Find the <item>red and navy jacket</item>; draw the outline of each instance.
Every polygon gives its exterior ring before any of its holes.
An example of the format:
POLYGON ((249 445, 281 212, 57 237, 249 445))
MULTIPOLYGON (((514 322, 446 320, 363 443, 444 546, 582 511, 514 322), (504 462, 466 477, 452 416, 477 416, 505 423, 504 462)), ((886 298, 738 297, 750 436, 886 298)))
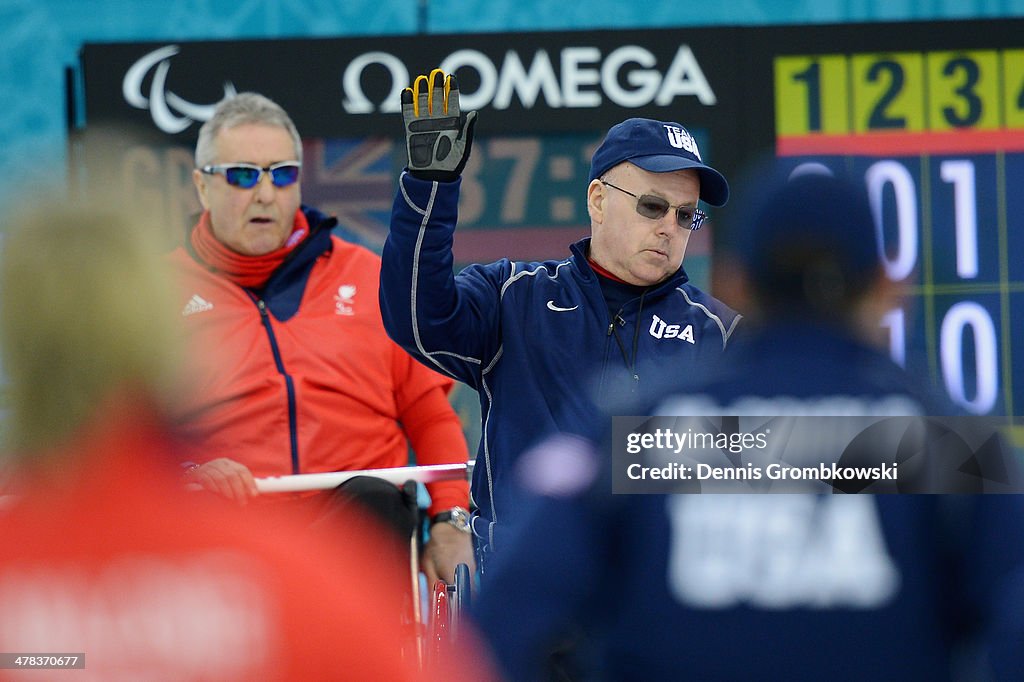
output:
MULTIPOLYGON (((410 440, 419 464, 466 462, 468 452, 459 420, 446 397, 452 381, 419 364, 385 335, 378 306, 379 256, 331 233, 336 221, 304 206, 311 234, 291 253, 260 290, 243 288, 209 268, 184 246, 170 255, 180 283, 180 313, 187 337, 190 388, 175 409, 195 448, 182 459, 201 462, 224 456, 243 463, 258 477, 408 465, 410 440)), ((459 481, 430 484, 432 512, 468 503, 468 484, 459 481)))
MULTIPOLYGON (((638 393, 666 372, 687 372, 722 355, 740 315, 691 284, 682 268, 664 283, 624 302, 614 315, 610 311, 597 276, 587 262, 588 238, 572 245, 570 257, 560 261, 514 262, 507 259, 469 267, 455 276, 452 251, 460 184, 423 181, 403 172, 393 207, 390 229, 382 254, 381 309, 387 333, 420 361, 477 389, 481 405, 482 431, 471 490, 480 515, 489 522, 485 538, 493 543, 493 526, 515 513, 509 482, 516 459, 525 448, 555 432, 577 432, 597 410, 595 400, 612 400, 617 393, 638 393)), ((478 520, 473 527, 481 535, 485 534, 478 520)))

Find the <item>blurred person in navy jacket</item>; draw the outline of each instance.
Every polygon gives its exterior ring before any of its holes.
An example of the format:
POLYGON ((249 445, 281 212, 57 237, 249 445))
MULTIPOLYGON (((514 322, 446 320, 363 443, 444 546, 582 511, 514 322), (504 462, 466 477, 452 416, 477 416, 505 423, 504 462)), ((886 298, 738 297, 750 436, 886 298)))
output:
MULTIPOLYGON (((553 646, 582 627, 591 645, 577 647, 595 677, 611 679, 784 680, 880 680, 1019 679, 1024 664, 1024 498, 1018 495, 612 494, 612 460, 608 452, 608 419, 597 417, 589 437, 559 435, 524 455, 516 479, 531 498, 474 611, 511 680, 542 678, 553 646)), ((840 404, 847 415, 949 415, 946 403, 878 350, 874 332, 894 293, 880 266, 870 207, 861 187, 826 175, 805 175, 769 184, 743 224, 738 260, 752 296, 749 335, 736 344, 730 361, 693 380, 671 379, 661 399, 642 410, 612 414, 687 415, 701 410, 710 415, 837 415, 840 404)))

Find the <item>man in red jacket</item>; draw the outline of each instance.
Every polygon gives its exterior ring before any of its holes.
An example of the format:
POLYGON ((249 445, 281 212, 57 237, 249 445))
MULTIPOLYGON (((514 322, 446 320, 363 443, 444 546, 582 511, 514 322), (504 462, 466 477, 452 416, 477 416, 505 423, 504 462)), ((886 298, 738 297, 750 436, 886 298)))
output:
MULTIPOLYGON (((302 141, 288 114, 277 104, 257 93, 242 93, 222 102, 198 135, 193 178, 204 211, 183 246, 171 255, 181 285, 178 309, 192 343, 189 357, 198 387, 180 407, 183 423, 195 439, 188 476, 206 489, 243 503, 257 495, 254 477, 402 466, 407 464, 410 444, 419 464, 465 463, 469 454, 458 418, 446 396, 453 382, 417 363, 385 335, 378 305, 379 257, 331 233, 337 221, 301 204, 302 141)), ((457 563, 473 564, 469 528, 459 524, 468 505, 468 485, 464 480, 429 484, 433 524, 422 562, 427 578, 451 580, 457 563)), ((398 526, 409 532, 397 486, 364 478, 358 482, 398 526)))
POLYGON ((116 214, 109 201, 100 210, 76 205, 4 223, 6 234, 0 260, 0 345, 5 376, 4 450, 0 460, 0 679, 334 680, 422 680, 491 679, 466 646, 446 651, 451 660, 420 668, 412 628, 406 624, 408 575, 372 521, 351 510, 338 528, 316 529, 283 509, 241 508, 183 490, 177 460, 178 440, 163 411, 178 374, 171 286, 152 241, 158 232, 142 218, 116 214))

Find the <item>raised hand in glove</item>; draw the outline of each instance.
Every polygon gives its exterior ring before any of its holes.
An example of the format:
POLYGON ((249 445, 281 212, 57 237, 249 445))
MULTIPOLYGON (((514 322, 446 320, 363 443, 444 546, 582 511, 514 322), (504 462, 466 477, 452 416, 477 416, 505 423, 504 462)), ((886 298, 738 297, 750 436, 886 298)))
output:
POLYGON ((402 91, 402 111, 406 135, 409 172, 417 178, 434 181, 451 182, 460 175, 470 155, 476 112, 463 113, 460 109, 458 84, 455 75, 446 75, 439 69, 434 69, 429 76, 418 75, 411 86, 402 91))

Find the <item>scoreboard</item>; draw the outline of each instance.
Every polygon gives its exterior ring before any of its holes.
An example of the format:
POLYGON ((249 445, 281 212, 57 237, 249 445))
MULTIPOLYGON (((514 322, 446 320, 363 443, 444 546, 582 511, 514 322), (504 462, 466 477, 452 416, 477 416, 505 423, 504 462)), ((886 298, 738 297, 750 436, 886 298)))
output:
POLYGON ((1024 357, 1014 363, 1013 350, 1024 328, 1024 50, 1013 48, 800 54, 779 54, 772 60, 776 154, 787 164, 815 163, 859 177, 867 187, 883 248, 878 255, 889 279, 906 284, 911 295, 906 306, 890 311, 884 320, 891 355, 897 362, 935 377, 954 403, 973 414, 1019 414, 1024 407, 1024 357))

